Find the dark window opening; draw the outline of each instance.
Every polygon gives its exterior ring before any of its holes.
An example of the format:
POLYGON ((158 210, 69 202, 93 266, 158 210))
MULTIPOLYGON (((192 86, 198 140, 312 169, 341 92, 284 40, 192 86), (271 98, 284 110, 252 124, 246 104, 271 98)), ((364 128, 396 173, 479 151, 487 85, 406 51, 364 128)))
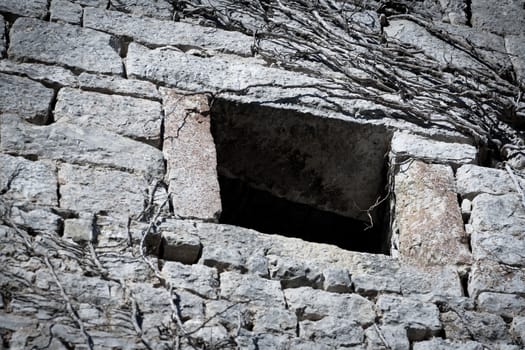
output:
POLYGON ((220 222, 254 229, 261 232, 300 238, 307 241, 337 245, 344 249, 363 252, 388 254, 390 246, 386 202, 371 211, 366 210, 385 195, 385 160, 391 135, 384 127, 318 117, 286 110, 216 100, 211 111, 212 129, 217 151, 217 161, 222 204, 220 222), (369 228, 371 217, 373 221, 373 227, 369 228))

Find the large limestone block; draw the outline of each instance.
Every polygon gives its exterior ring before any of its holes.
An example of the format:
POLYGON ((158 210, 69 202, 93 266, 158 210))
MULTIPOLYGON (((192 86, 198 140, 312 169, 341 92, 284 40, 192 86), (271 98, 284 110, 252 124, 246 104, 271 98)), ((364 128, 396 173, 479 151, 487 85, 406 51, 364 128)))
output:
POLYGON ((510 266, 496 263, 492 260, 476 260, 472 266, 472 270, 469 277, 468 290, 470 296, 476 298, 481 292, 493 292, 511 294, 525 295, 525 271, 523 268, 510 266))
POLYGON ((3 152, 27 156, 33 156, 64 161, 72 163, 99 165, 125 170, 143 175, 147 178, 161 179, 164 174, 164 165, 162 152, 153 147, 104 130, 83 128, 77 126, 57 123, 47 126, 36 126, 25 122, 15 115, 3 114, 1 121, 0 147, 3 152))
POLYGON ((338 348, 362 344, 364 340, 364 331, 357 322, 344 318, 340 318, 328 316, 317 321, 305 320, 299 323, 299 332, 302 337, 324 344, 331 346, 334 348, 338 348))
POLYGON ((150 82, 131 79, 127 79, 117 76, 112 76, 97 74, 84 73, 82 73, 76 78, 79 86, 84 90, 90 90, 107 93, 125 95, 140 98, 160 101, 161 98, 156 86, 150 82))
POLYGON ((157 0, 153 1, 149 0, 112 0, 110 3, 110 8, 127 13, 132 13, 137 15, 155 17, 168 20, 172 19, 173 13, 174 8, 172 2, 167 0, 157 0))
POLYGON ((317 321, 329 316, 343 318, 350 322, 355 322, 363 326, 367 326, 373 323, 376 316, 374 304, 358 294, 343 294, 327 292, 322 290, 313 289, 309 287, 301 287, 299 288, 285 289, 284 292, 288 307, 296 312, 300 321, 305 320, 317 321))
POLYGON ((52 0, 50 7, 50 17, 51 21, 55 21, 62 22, 79 25, 81 24, 83 10, 80 4, 73 3, 67 0, 52 0))
POLYGON ((525 28, 520 35, 511 35, 505 36, 505 41, 506 47, 508 52, 516 74, 516 78, 523 83, 525 83, 525 28))
MULTIPOLYGON (((476 196, 482 193, 493 194, 497 195, 512 192, 516 192, 516 188, 510 176, 505 170, 482 167, 476 165, 468 164, 460 167, 456 173, 456 181, 458 194, 465 198, 472 200, 476 196)), ((521 183, 525 186, 525 180, 521 183)))
POLYGON ((506 319, 511 319, 517 316, 525 316, 525 297, 513 294, 509 294, 488 292, 482 292, 477 299, 477 305, 479 310, 488 313, 500 315, 506 319))
POLYGON ((2 197, 14 205, 58 206, 56 167, 48 162, 36 161, 30 161, 21 157, 16 157, 4 154, 0 154, 0 185, 2 197))
POLYGON ((402 132, 395 132, 391 142, 391 157, 398 163, 410 158, 419 159, 425 161, 449 164, 453 166, 474 163, 477 158, 477 152, 476 148, 468 144, 456 143, 442 142, 411 134, 402 132))
POLYGON ((144 17, 129 15, 125 13, 94 8, 86 8, 84 15, 84 26, 119 36, 124 36, 132 38, 137 42, 150 46, 175 46, 183 50, 194 48, 201 49, 209 49, 221 52, 231 53, 243 56, 251 56, 251 47, 253 43, 253 38, 238 32, 221 30, 216 28, 205 27, 181 22, 170 22, 144 17))
POLYGON ((471 243, 473 258, 477 260, 488 259, 493 260, 508 265, 525 267, 525 231, 511 233, 503 231, 474 231, 471 235, 471 243))
POLYGON ((160 146, 162 114, 160 103, 153 101, 126 96, 112 95, 82 91, 70 88, 64 88, 59 91, 54 112, 55 120, 61 123, 70 123, 85 127, 91 127, 104 129, 156 146, 160 146))
POLYGON ((246 274, 242 275, 236 272, 224 272, 220 274, 221 285, 220 286, 220 297, 233 302, 248 302, 254 305, 265 306, 279 307, 284 309, 285 303, 283 294, 279 282, 261 278, 251 274, 246 274))
POLYGON ((521 196, 515 193, 501 195, 481 194, 472 200, 472 211, 469 223, 471 227, 472 231, 478 231, 497 232, 509 235, 514 234, 519 234, 525 232, 525 208, 521 200, 521 196))
POLYGON ((60 207, 66 209, 78 212, 84 212, 97 213, 102 211, 110 213, 126 214, 127 215, 139 214, 144 208, 144 204, 147 198, 146 190, 148 185, 144 179, 121 171, 102 169, 97 169, 87 166, 80 166, 68 164, 62 164, 59 169, 58 176, 60 196, 60 207))
POLYGON ((31 60, 60 65, 70 68, 76 68, 84 71, 115 74, 123 74, 123 68, 121 59, 118 53, 118 46, 115 41, 110 35, 81 27, 71 25, 46 22, 30 18, 18 18, 11 29, 10 44, 8 52, 9 57, 20 61, 31 60))
POLYGON ((28 1, 12 0, 2 0, 0 3, 0 12, 5 12, 16 15, 23 16, 43 18, 47 15, 48 0, 32 0, 28 1))
POLYGON ((28 78, 5 74, 0 73, 0 112, 17 114, 29 121, 38 124, 44 124, 48 121, 49 113, 54 95, 53 90, 45 87, 45 86, 28 78))
POLYGON ((467 239, 455 190, 455 183, 452 169, 445 165, 427 164, 420 161, 412 161, 401 165, 395 176, 395 193, 396 199, 395 218, 399 235, 399 249, 402 259, 417 266, 428 267, 449 265, 468 265, 471 259, 471 255, 468 248, 467 239))
POLYGON ((200 264, 188 265, 181 264, 182 263, 167 261, 162 268, 162 273, 172 286, 192 292, 204 298, 212 299, 216 299, 218 294, 219 280, 217 270, 200 264))
POLYGON ((502 1, 484 0, 471 0, 471 19, 472 27, 476 29, 487 30, 501 35, 508 34, 524 34, 525 22, 525 9, 521 0, 506 0, 502 1))
POLYGON ((404 325, 407 330, 407 336, 412 341, 422 340, 438 334, 442 328, 439 318, 439 311, 435 304, 422 302, 416 299, 408 298, 404 298, 400 296, 388 295, 383 295, 378 298, 377 303, 378 311, 382 317, 383 324, 392 325, 404 325))
POLYGON ((4 60, 0 60, 0 72, 26 76, 30 79, 48 84, 63 86, 77 86, 77 78, 70 70, 60 67, 34 63, 19 63, 6 59, 4 60))
POLYGON ((207 95, 193 95, 185 96, 172 90, 161 89, 163 100, 165 119, 163 152, 167 162, 167 174, 166 179, 169 183, 169 191, 172 196, 172 202, 175 215, 185 218, 196 218, 210 220, 218 220, 221 210, 220 190, 218 180, 216 150, 212 134, 208 99, 207 95))

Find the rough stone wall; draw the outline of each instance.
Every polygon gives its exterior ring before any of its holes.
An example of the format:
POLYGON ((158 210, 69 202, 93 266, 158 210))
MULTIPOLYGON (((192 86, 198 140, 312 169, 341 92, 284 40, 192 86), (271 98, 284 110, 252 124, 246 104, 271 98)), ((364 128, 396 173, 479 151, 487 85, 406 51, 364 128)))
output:
MULTIPOLYGON (((502 159, 491 159, 484 145, 460 128, 429 127, 400 118, 394 104, 387 106, 367 100, 336 98, 318 87, 329 87, 334 81, 281 66, 254 52, 254 38, 244 33, 207 26, 208 22, 180 11, 181 3, 164 0, 0 0, 0 148, 0 348, 101 349, 486 349, 516 350, 525 347, 525 201, 519 143, 505 149, 513 156, 497 168, 485 167, 502 159), (277 196, 374 223, 384 214, 371 209, 387 204, 387 255, 349 251, 336 247, 219 223, 222 209, 219 176, 237 177, 277 196), (241 165, 235 157, 222 162, 224 149, 244 154, 241 165), (386 189, 381 189, 379 172, 385 172, 386 189), (251 153, 261 139, 265 142, 258 153, 251 153), (263 162, 265 151, 278 155, 263 162), (306 189, 294 186, 294 182, 305 182, 306 189), (306 142, 296 147, 288 139, 306 142), (235 144, 244 131, 243 145, 235 144), (323 159, 327 149, 334 159, 323 159), (283 170, 290 161, 292 173, 283 170)), ((398 2, 408 15, 393 14, 378 5, 377 11, 364 10, 353 13, 356 23, 398 45, 411 45, 446 69, 484 69, 497 66, 522 94, 525 65, 525 11, 522 1, 443 1, 398 2), (430 24, 473 45, 470 53, 437 37, 423 23, 430 24), (381 26, 381 14, 389 16, 387 26, 381 26)), ((231 12, 246 27, 258 28, 258 21, 241 12, 231 12)), ((189 1, 196 6, 222 6, 229 1, 189 1)), ((524 117, 520 94, 515 100, 515 118, 524 117)), ((519 133, 520 120, 513 124, 519 133)))

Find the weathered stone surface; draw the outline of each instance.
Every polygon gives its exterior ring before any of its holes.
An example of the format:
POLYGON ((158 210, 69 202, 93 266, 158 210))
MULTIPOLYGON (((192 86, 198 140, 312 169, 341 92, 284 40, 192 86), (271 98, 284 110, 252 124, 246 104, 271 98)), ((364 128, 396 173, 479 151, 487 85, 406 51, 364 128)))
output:
POLYGON ((328 292, 320 290, 316 290, 309 287, 300 287, 302 288, 285 289, 284 294, 289 308, 295 311, 300 321, 306 320, 317 321, 328 316, 335 317, 344 318, 349 322, 356 322, 362 326, 366 326, 372 324, 376 316, 373 303, 358 295, 354 294, 341 294, 328 292))
POLYGON ((408 339, 406 329, 402 326, 380 325, 382 326, 372 326, 367 328, 365 332, 366 338, 367 350, 385 349, 386 350, 390 349, 395 350, 406 350, 410 349, 410 343, 408 339))
POLYGON ((6 113, 15 113, 21 116, 28 121, 38 124, 44 124, 48 121, 49 113, 54 95, 53 90, 46 87, 39 83, 26 78, 0 73, 0 112, 6 113))
POLYGON ((6 39, 6 27, 4 17, 0 15, 0 57, 2 58, 5 56, 6 52, 6 44, 7 46, 6 39))
POLYGON ((37 161, 33 162, 21 157, 15 157, 4 154, 0 154, 0 192, 3 199, 14 205, 58 206, 56 167, 48 162, 37 161))
POLYGON ((270 277, 280 281, 283 288, 295 288, 304 286, 308 286, 316 288, 321 288, 323 281, 323 273, 313 264, 288 258, 284 258, 275 256, 267 256, 269 264, 270 277))
POLYGON ((178 288, 187 290, 205 298, 214 299, 217 297, 218 293, 219 282, 217 270, 200 264, 188 265, 180 264, 182 263, 167 261, 162 268, 162 272, 171 285, 178 288))
POLYGON ((516 192, 515 186, 509 174, 504 170, 482 167, 470 164, 459 167, 456 173, 457 192, 464 198, 472 199, 479 194, 483 193, 492 194, 505 194, 511 192, 516 192))
POLYGON ((221 297, 233 302, 248 302, 255 305, 264 306, 271 305, 275 307, 284 307, 285 303, 283 294, 278 281, 273 281, 265 279, 252 275, 242 275, 236 272, 228 272, 220 273, 220 279, 221 283, 220 288, 220 295, 221 297))
POLYGON ((386 275, 385 276, 377 275, 361 275, 352 275, 352 281, 356 292, 362 295, 373 296, 379 293, 401 293, 401 286, 399 282, 395 277, 386 275))
POLYGON ((96 239, 95 233, 93 225, 93 220, 89 219, 79 218, 77 219, 68 219, 64 220, 64 230, 63 237, 70 239, 78 243, 91 242, 96 239))
POLYGON ((78 81, 78 85, 84 90, 90 90, 114 94, 126 95, 139 98, 149 99, 161 101, 160 95, 155 85, 149 82, 131 79, 125 79, 118 76, 111 76, 96 74, 92 74, 83 72, 75 79, 78 81))
POLYGON ((178 231, 161 231, 161 258, 171 261, 177 261, 186 264, 192 264, 197 262, 201 254, 202 248, 199 238, 193 235, 178 231))
POLYGON ((46 0, 18 1, 20 0, 3 0, 0 4, 0 12, 5 12, 16 15, 32 17, 43 18, 47 15, 47 11, 48 1, 46 0))
POLYGON ((186 96, 179 94, 172 90, 162 89, 165 120, 163 153, 167 161, 167 174, 166 179, 169 183, 169 190, 171 194, 174 213, 179 217, 212 220, 218 220, 221 210, 221 203, 220 190, 217 175, 217 165, 215 144, 211 132, 211 124, 208 97, 204 95, 194 95, 186 96))
POLYGON ((491 31, 498 34, 523 34, 525 26, 525 10, 521 1, 517 0, 501 1, 496 2, 489 0, 472 0, 470 6, 472 15, 471 16, 471 21, 473 28, 491 31))
POLYGON ((47 126, 35 126, 22 121, 18 116, 3 113, 0 143, 2 151, 27 156, 34 156, 76 163, 108 166, 118 169, 123 169, 143 175, 147 178, 162 178, 164 167, 162 152, 151 146, 140 143, 107 131, 83 128, 64 124, 55 124, 47 126))
POLYGON ((56 214, 51 211, 53 210, 46 208, 35 208, 11 207, 10 217, 14 224, 31 231, 36 232, 58 232, 62 222, 62 218, 56 214))
POLYGON ((348 269, 332 268, 327 269, 323 270, 323 279, 324 277, 323 285, 323 289, 329 292, 346 293, 351 292, 352 288, 352 283, 348 269))
POLYGON ((525 316, 525 298, 519 295, 487 292, 479 293, 477 300, 477 305, 479 310, 485 312, 499 315, 507 319, 510 319, 517 316, 525 316))
POLYGON ((455 190, 455 183, 452 169, 445 165, 427 164, 420 161, 415 161, 402 164, 395 176, 395 184, 396 202, 395 215, 397 227, 399 234, 399 251, 403 260, 422 267, 442 266, 450 264, 455 265, 468 265, 471 259, 471 255, 468 249, 466 236, 455 190))
MULTIPOLYGON (((516 73, 516 77, 518 81, 525 82, 525 45, 523 44, 525 41, 525 30, 522 30, 521 35, 511 35, 505 36, 505 43, 507 51, 510 56, 510 59, 514 68, 514 72, 516 73)), ((525 14, 525 11, 522 12, 525 14)))
POLYGON ((146 181, 141 178, 128 173, 114 170, 98 169, 87 166, 81 166, 64 164, 59 167, 58 178, 60 186, 60 207, 78 212, 97 213, 101 211, 132 215, 141 213, 144 208, 144 203, 147 197, 145 191, 148 185, 146 181))
POLYGON ((525 344, 525 319, 524 315, 519 317, 515 317, 512 322, 510 331, 515 338, 521 340, 522 344, 525 344))
POLYGON ((496 196, 497 195, 482 194, 476 197, 473 201, 473 207, 471 217, 469 223, 474 231, 483 232, 481 231, 506 233, 506 235, 519 234, 525 230, 525 209, 522 204, 520 196, 516 193, 507 194, 496 196))
POLYGON ((391 155, 397 164, 409 158, 413 158, 431 162, 435 162, 449 164, 453 166, 474 163, 477 158, 477 151, 475 147, 465 144, 442 142, 407 133, 395 132, 391 142, 391 155))
POLYGON ((414 295, 420 299, 425 295, 432 297, 458 298, 463 296, 463 291, 460 278, 456 267, 450 265, 442 267, 420 269, 412 266, 404 266, 400 268, 393 276, 398 279, 401 286, 401 293, 404 295, 414 295))
POLYGON ((328 345, 337 348, 345 347, 355 345, 360 345, 364 339, 364 332, 359 323, 347 319, 328 316, 316 321, 306 320, 301 321, 299 325, 299 333, 301 337, 328 345))
POLYGON ((86 8, 84 18, 84 26, 119 36, 124 36, 132 38, 137 42, 150 46, 174 46, 186 51, 193 48, 237 54, 243 56, 251 56, 251 47, 254 39, 238 32, 221 30, 216 28, 203 27, 181 22, 169 22, 148 18, 133 16, 120 12, 91 8, 86 8))
POLYGON ((144 0, 112 0, 110 3, 110 8, 121 11, 126 13, 130 12, 134 14, 155 17, 163 19, 171 19, 173 14, 173 6, 171 2, 167 0, 158 0, 154 1, 144 0))
POLYGON ((57 66, 51 66, 42 64, 30 63, 20 63, 5 59, 0 61, 0 71, 2 72, 25 76, 31 79, 48 84, 63 86, 70 86, 74 87, 77 86, 77 78, 70 70, 57 66))
POLYGON ((404 298, 400 296, 386 295, 381 295, 378 299, 377 303, 378 311, 382 317, 383 324, 392 325, 404 325, 407 330, 407 336, 412 341, 422 340, 437 335, 442 328, 439 318, 439 310, 434 304, 422 302, 416 299, 404 298))
POLYGON ((468 290, 471 297, 476 298, 482 292, 497 292, 511 294, 525 295, 525 270, 521 268, 503 265, 493 261, 494 260, 476 260, 472 266, 472 271, 469 277, 468 290))
POLYGON ((109 0, 70 0, 71 2, 79 4, 83 6, 93 7, 106 8, 107 8, 109 0))
POLYGON ((483 350, 485 347, 480 343, 472 341, 458 342, 453 341, 445 339, 435 338, 427 341, 418 342, 414 343, 413 350, 483 350))
POLYGON ((73 3, 67 0, 52 0, 50 7, 50 17, 51 21, 65 22, 67 23, 80 25, 82 20, 82 7, 78 4, 73 3))
POLYGON ((135 98, 127 96, 111 95, 82 91, 76 89, 64 88, 59 91, 54 112, 55 119, 60 123, 76 124, 84 127, 105 129, 156 146, 160 146, 162 116, 160 103, 148 100, 135 98), (108 116, 108 111, 112 112, 108 116))
POLYGON ((259 333, 288 334, 294 336, 296 335, 298 323, 296 315, 293 311, 281 308, 269 306, 267 306, 256 309, 253 322, 253 331, 259 333))
POLYGON ((503 231, 480 231, 474 230, 471 235, 472 257, 477 260, 487 259, 508 265, 525 267, 525 232, 516 232, 510 233, 503 231))
POLYGON ((29 18, 18 18, 11 29, 10 43, 8 54, 10 58, 18 60, 33 60, 61 65, 71 68, 76 68, 90 72, 117 74, 123 74, 122 63, 113 39, 107 34, 88 29, 66 24, 51 23, 29 18))
POLYGON ((463 324, 468 330, 469 335, 471 336, 473 340, 484 343, 509 341, 509 335, 504 320, 499 316, 493 314, 469 311, 466 311, 460 314, 461 320, 463 324))

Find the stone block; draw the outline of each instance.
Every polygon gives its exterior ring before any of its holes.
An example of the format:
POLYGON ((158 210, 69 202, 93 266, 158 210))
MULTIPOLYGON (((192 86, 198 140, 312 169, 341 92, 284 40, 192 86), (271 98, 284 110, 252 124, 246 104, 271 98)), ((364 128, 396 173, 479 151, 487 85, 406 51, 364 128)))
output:
POLYGON ((286 334, 292 336, 296 335, 298 323, 296 315, 293 311, 282 308, 274 307, 268 304, 267 306, 256 309, 253 319, 253 332, 260 333, 286 334))
POLYGON ((118 76, 112 76, 97 74, 92 74, 83 72, 75 79, 83 90, 89 90, 112 94, 126 95, 128 96, 146 99, 156 100, 160 101, 161 98, 156 86, 150 82, 131 79, 125 79, 118 76))
POLYGON ((236 272, 224 272, 220 274, 221 285, 220 286, 220 296, 232 302, 248 302, 253 305, 264 306, 272 305, 274 307, 280 307, 284 308, 285 303, 283 294, 278 281, 273 281, 261 278, 250 274, 242 275, 236 272))
POLYGON ((62 86, 68 86, 77 87, 77 78, 70 70, 60 67, 34 63, 19 63, 6 59, 4 60, 0 60, 0 72, 10 73, 10 74, 26 76, 32 80, 45 83, 46 84, 62 86))
POLYGON ((471 241, 472 255, 474 259, 479 260, 487 259, 508 265, 525 267, 525 232, 514 232, 510 233, 503 231, 480 231, 474 230, 471 235, 471 241))
POLYGON ((511 294, 525 295, 525 270, 522 268, 503 265, 491 260, 478 260, 473 263, 471 272, 469 276, 468 291, 471 297, 476 298, 483 292, 493 292, 511 294))
POLYGON ((82 5, 83 6, 90 7, 107 8, 109 0, 70 0, 71 2, 82 5))
POLYGON ((508 235, 517 234, 518 236, 525 231, 525 209, 522 204, 520 196, 516 193, 508 193, 510 194, 498 195, 482 194, 477 196, 473 201, 473 207, 469 223, 473 231, 484 232, 496 232, 508 235))
POLYGON ((374 304, 366 299, 356 294, 343 294, 327 292, 322 290, 318 290, 307 287, 300 287, 302 288, 285 289, 284 292, 287 304, 290 309, 295 311, 300 321, 306 320, 317 321, 325 317, 330 316, 340 318, 344 318, 349 322, 356 322, 362 326, 366 326, 371 325, 374 321, 376 316, 374 304))
POLYGON ((395 277, 386 275, 367 275, 361 274, 359 275, 352 275, 352 281, 354 286, 355 292, 361 295, 370 296, 374 296, 380 293, 401 293, 401 286, 399 281, 395 277))
MULTIPOLYGON (((509 35, 505 36, 505 42, 507 51, 510 56, 510 59, 514 68, 516 75, 517 80, 522 82, 522 84, 525 83, 525 31, 521 31, 520 35, 509 35)), ((525 11, 522 12, 525 14, 525 11)))
POLYGON ((44 124, 48 122, 51 105, 54 95, 54 91, 35 81, 22 77, 0 73, 0 112, 5 113, 14 113, 35 124, 44 124))
POLYGON ((59 91, 54 112, 55 120, 60 123, 68 123, 78 125, 83 127, 105 129, 136 140, 148 143, 156 147, 160 147, 162 115, 161 106, 158 102, 126 96, 110 95, 84 91, 70 88, 64 88, 59 91), (109 116, 107 111, 111 111, 109 116))
POLYGON ((437 338, 433 338, 433 339, 421 342, 417 342, 413 344, 413 350, 484 350, 485 346, 481 343, 473 341, 457 341, 446 339, 437 338))
POLYGON ((166 179, 169 183, 169 191, 172 197, 173 210, 176 216, 184 218, 194 218, 217 221, 222 209, 217 170, 216 150, 212 134, 208 98, 204 95, 194 95, 186 96, 179 94, 172 90, 162 89, 165 120, 163 153, 167 161, 167 174, 166 179))
POLYGON ((385 349, 398 350, 410 350, 410 343, 408 339, 406 329, 402 326, 380 325, 382 326, 373 326, 368 328, 365 330, 367 350, 385 349))
POLYGON ((75 242, 79 243, 92 242, 96 240, 95 231, 93 225, 93 219, 88 219, 81 218, 77 219, 68 219, 64 220, 64 229, 63 238, 71 239, 75 242))
POLYGON ((171 20, 173 15, 174 8, 172 2, 165 0, 158 0, 154 1, 146 0, 112 0, 110 3, 110 9, 111 9, 127 13, 132 13, 136 15, 143 16, 154 17, 167 20, 171 20))
POLYGON ((471 11, 471 19, 472 27, 476 29, 490 31, 500 35, 511 34, 523 34, 523 28, 525 28, 525 10, 521 1, 514 0, 506 1, 478 0, 472 0, 470 5, 471 11))
POLYGON ((397 229, 399 233, 399 252, 403 260, 420 267, 431 267, 449 265, 465 266, 470 264, 471 258, 467 243, 468 242, 464 227, 455 189, 455 183, 452 168, 446 165, 428 164, 416 160, 401 165, 395 176, 395 191, 396 199, 395 214, 397 229))
POLYGON ((30 18, 20 18, 15 21, 11 29, 10 43, 8 54, 10 58, 21 61, 32 60, 64 66, 70 68, 91 72, 114 74, 123 74, 123 69, 118 46, 115 41, 110 35, 89 29, 71 25, 46 22, 30 18))
POLYGON ((48 0, 33 0, 29 1, 9 0, 3 0, 0 4, 0 12, 6 12, 14 15, 32 17, 40 18, 44 18, 47 14, 48 0))
POLYGON ((502 342, 511 341, 504 321, 500 316, 488 313, 469 311, 464 311, 459 314, 462 323, 466 328, 472 340, 478 341, 482 343, 502 342))
POLYGON ((296 260, 284 257, 271 256, 267 256, 269 264, 270 277, 280 281, 283 288, 294 288, 306 286, 317 288, 321 288, 323 284, 323 275, 320 269, 316 267, 314 263, 296 260))
POLYGON ((479 310, 488 313, 499 315, 506 319, 511 319, 517 316, 525 316, 525 297, 513 294, 509 294, 486 292, 479 293, 477 300, 477 305, 479 310))
POLYGON ((360 325, 356 322, 343 318, 328 316, 316 321, 304 320, 299 323, 299 333, 301 337, 331 346, 335 349, 336 348, 346 347, 363 344, 364 338, 364 332, 360 325))
POLYGON ((53 233, 58 232, 63 219, 48 208, 35 208, 35 209, 19 207, 11 207, 10 218, 13 222, 13 223, 31 232, 41 233, 44 232, 53 233))
POLYGON ((463 164, 468 164, 476 162, 477 156, 477 151, 475 147, 467 144, 443 142, 430 139, 416 135, 400 132, 395 132, 391 142, 391 157, 396 163, 400 163, 410 158, 431 162, 447 164, 457 167, 463 164))
POLYGON ((62 22, 73 24, 80 25, 82 21, 82 7, 78 4, 71 2, 67 0, 52 0, 50 7, 50 17, 51 21, 62 22))
POLYGON ((176 262, 168 261, 163 264, 162 273, 166 278, 170 285, 179 289, 183 289, 196 294, 204 298, 211 299, 216 299, 218 295, 219 279, 217 269, 198 264, 190 265, 186 265, 176 262))
POLYGON ((152 47, 167 46, 174 46, 183 50, 196 49, 210 50, 234 54, 242 56, 252 56, 251 49, 253 42, 253 38, 239 32, 222 30, 216 28, 206 27, 180 22, 171 22, 131 15, 125 13, 94 8, 86 8, 84 16, 84 26, 112 34, 120 37, 123 36, 131 38, 136 42, 152 47))
POLYGON ((38 161, 30 161, 24 158, 12 156, 4 154, 0 154, 0 192, 3 199, 14 205, 29 206, 33 205, 40 206, 58 206, 57 185, 56 170, 55 166, 48 162, 38 161))
POLYGON ((5 57, 7 47, 6 36, 6 24, 3 16, 0 15, 0 57, 3 58, 5 57))
POLYGON ((58 174, 58 179, 60 186, 59 190, 61 195, 60 204, 61 208, 72 210, 78 212, 96 213, 101 212, 115 213, 128 215, 139 214, 144 208, 144 204, 147 197, 145 191, 148 185, 144 179, 128 173, 115 170, 93 168, 88 166, 80 166, 68 164, 62 164, 59 169, 58 174))
POLYGON ((352 283, 348 269, 332 268, 328 268, 323 271, 323 279, 324 277, 323 285, 323 289, 329 292, 343 293, 347 293, 352 291, 352 283))
POLYGON ((163 231, 161 234, 161 258, 170 261, 177 261, 186 264, 193 264, 197 262, 201 254, 202 246, 198 237, 182 232, 163 231))
POLYGON ((521 316, 519 317, 515 317, 512 322, 511 326, 510 331, 514 338, 518 339, 523 343, 521 344, 525 344, 525 316, 521 316))
POLYGON ((148 179, 161 179, 164 174, 164 163, 161 151, 153 147, 104 130, 83 128, 66 124, 55 123, 47 126, 36 126, 25 122, 15 115, 9 114, 2 114, 1 119, 2 125, 0 137, 0 144, 2 151, 23 156, 34 156, 73 163, 99 165, 125 170, 142 175, 148 179))
POLYGON ((408 337, 410 341, 417 341, 426 339, 439 334, 442 328, 439 318, 439 310, 434 304, 422 302, 416 299, 406 298, 400 296, 386 295, 380 295, 377 301, 377 307, 384 324, 389 325, 402 325, 406 328, 408 337))
MULTIPOLYGON (((456 176, 457 192, 464 198, 472 200, 473 198, 482 193, 493 194, 498 195, 513 192, 517 192, 515 186, 510 176, 505 170, 489 168, 468 164, 469 165, 464 165, 457 169, 456 176)), ((525 186, 525 181, 523 181, 523 185, 525 186)))

